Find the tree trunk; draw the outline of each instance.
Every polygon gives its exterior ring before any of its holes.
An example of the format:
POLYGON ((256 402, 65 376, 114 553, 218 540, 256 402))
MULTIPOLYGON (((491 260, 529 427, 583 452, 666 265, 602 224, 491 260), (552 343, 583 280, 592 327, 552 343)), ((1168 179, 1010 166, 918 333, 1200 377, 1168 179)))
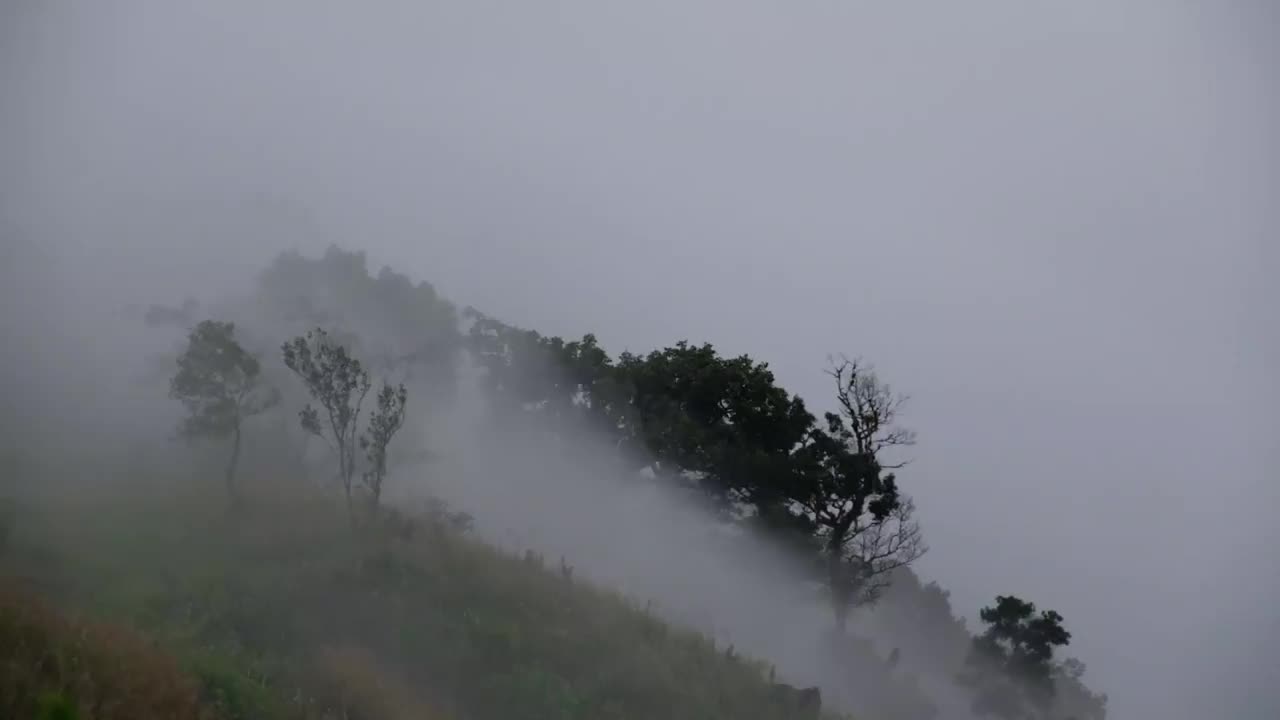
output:
POLYGON ((241 449, 241 428, 237 422, 233 430, 233 442, 232 453, 227 466, 224 480, 229 502, 232 507, 240 506, 240 499, 235 480, 235 476, 241 449))
POLYGON ((847 626, 851 608, 846 599, 840 598, 835 601, 834 610, 835 621, 837 633, 841 636, 846 635, 847 626))
POLYGON ((340 458, 341 474, 349 523, 353 528, 355 525, 355 518, 354 509, 352 505, 352 486, 353 460, 348 455, 344 447, 340 445, 340 458))
POLYGON ((846 630, 850 607, 851 598, 848 589, 848 584, 842 564, 841 551, 843 547, 844 535, 846 528, 837 526, 828 542, 827 552, 828 556, 828 582, 836 628, 839 634, 843 636, 846 630))

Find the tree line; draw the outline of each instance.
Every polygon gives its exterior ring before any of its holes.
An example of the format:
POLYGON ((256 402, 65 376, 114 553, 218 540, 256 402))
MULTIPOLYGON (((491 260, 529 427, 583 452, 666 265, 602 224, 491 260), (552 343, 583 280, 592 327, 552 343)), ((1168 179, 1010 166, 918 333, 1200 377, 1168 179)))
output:
MULTIPOLYGON (((591 333, 572 341, 510 326, 471 307, 460 314, 429 287, 386 269, 371 278, 362 255, 332 248, 320 261, 284 254, 260 278, 257 301, 286 325, 311 327, 281 344, 279 358, 310 398, 297 412, 298 428, 329 446, 353 524, 364 507, 376 513, 388 475, 388 447, 406 421, 407 387, 385 376, 426 377, 438 387, 453 385, 455 359, 463 352, 482 370, 485 395, 498 422, 530 422, 544 432, 568 437, 587 433, 612 446, 626 471, 648 471, 657 481, 683 490, 722 519, 766 533, 795 550, 798 561, 826 588, 835 634, 844 635, 852 612, 875 606, 928 550, 911 496, 900 487, 899 475, 908 461, 900 453, 916 443, 916 435, 901 423, 908 397, 894 391, 868 363, 844 356, 829 362, 833 411, 815 415, 801 398, 782 389, 768 365, 749 356, 724 357, 712 345, 681 342, 644 354, 623 353, 611 358, 591 333), (368 364, 356 356, 361 349, 385 375, 363 425, 360 418, 373 383, 368 364), (321 306, 315 298, 335 294, 346 301, 321 306)), ((1013 596, 998 596, 995 604, 979 613, 986 630, 973 638, 957 680, 973 690, 975 712, 999 718, 1048 717, 1057 685, 1071 674, 1053 656, 1071 640, 1060 615, 1013 596)), ((191 328, 169 387, 187 411, 181 433, 229 443, 225 485, 232 508, 244 502, 235 480, 244 423, 280 405, 282 390, 266 378, 259 358, 242 347, 234 322, 206 318, 191 328)), ((198 309, 188 303, 177 316, 155 308, 148 321, 189 324, 198 309)), ((1105 717, 1105 696, 1097 696, 1088 717, 1105 717)))

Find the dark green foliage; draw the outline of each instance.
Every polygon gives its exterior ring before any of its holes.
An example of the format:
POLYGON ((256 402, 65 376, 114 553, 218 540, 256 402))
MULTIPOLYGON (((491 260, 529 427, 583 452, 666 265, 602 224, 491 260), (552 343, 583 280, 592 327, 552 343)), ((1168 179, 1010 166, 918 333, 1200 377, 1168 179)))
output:
POLYGON ((182 403, 188 413, 179 430, 184 437, 232 438, 232 448, 225 475, 225 482, 230 499, 234 502, 238 499, 235 474, 240 455, 243 422, 248 418, 264 412, 279 402, 279 394, 274 388, 266 387, 261 380, 261 366, 258 360, 241 346, 235 337, 235 324, 205 319, 189 333, 186 350, 177 360, 178 368, 170 383, 170 395, 182 403))
POLYGON ((710 344, 695 346, 682 342, 643 357, 625 354, 618 361, 619 384, 630 391, 630 404, 637 420, 631 433, 668 473, 694 473, 701 488, 715 499, 748 501, 774 496, 776 479, 788 477, 792 453, 801 445, 813 421, 802 401, 779 387, 767 365, 745 356, 723 359, 710 344))
MULTIPOLYGON (((970 637, 937 585, 922 586, 908 568, 927 551, 911 498, 901 491, 895 472, 906 464, 895 452, 915 444, 915 435, 896 422, 907 398, 893 392, 867 365, 843 357, 828 370, 836 385, 837 411, 815 419, 800 401, 779 388, 767 366, 747 357, 723 358, 711 346, 682 343, 643 355, 624 353, 614 363, 590 334, 573 343, 511 327, 469 308, 471 353, 487 372, 489 393, 505 423, 529 417, 546 433, 591 431, 604 436, 633 468, 648 465, 669 482, 690 484, 731 516, 782 542, 803 574, 812 567, 826 579, 838 627, 843 628, 852 609, 877 603, 902 578, 907 578, 912 610, 901 618, 903 632, 916 636, 916 663, 947 674, 962 662, 970 637), (937 653, 937 637, 919 629, 924 619, 955 652, 937 653)), ((1012 682, 1018 693, 1024 682, 1037 682, 1032 674, 1012 682)), ((1079 704, 1095 708, 1086 689, 1079 704)))
POLYGON ((1051 706, 1055 693, 1053 656, 1055 648, 1069 644, 1071 636, 1062 626, 1063 616, 1052 610, 1037 613, 1034 604, 1013 596, 998 596, 995 605, 981 609, 980 616, 987 629, 973 640, 966 671, 960 679, 975 689, 974 712, 1012 720, 1034 717, 1051 706))
POLYGON ((840 413, 827 413, 820 424, 802 402, 779 386, 769 367, 746 356, 724 358, 709 344, 695 346, 685 342, 643 355, 624 353, 614 363, 589 334, 574 343, 509 326, 469 309, 471 351, 487 372, 489 391, 505 421, 529 414, 547 432, 570 428, 600 433, 633 468, 648 466, 667 482, 693 488, 716 509, 776 536, 811 563, 821 555, 838 625, 843 626, 852 607, 874 603, 891 582, 895 570, 910 565, 927 550, 910 500, 899 492, 894 474, 884 472, 885 453, 914 442, 914 435, 895 423, 904 398, 892 393, 871 370, 847 359, 833 367, 840 413))

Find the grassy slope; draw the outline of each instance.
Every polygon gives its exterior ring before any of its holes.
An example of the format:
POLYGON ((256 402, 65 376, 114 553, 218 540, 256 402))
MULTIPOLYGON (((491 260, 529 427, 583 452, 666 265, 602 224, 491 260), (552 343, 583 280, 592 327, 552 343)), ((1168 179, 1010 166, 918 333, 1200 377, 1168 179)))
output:
POLYGON ((129 720, 161 717, 176 720, 211 720, 212 716, 199 702, 197 683, 177 666, 173 658, 153 647, 144 637, 119 626, 87 620, 62 612, 33 594, 8 586, 0 586, 0 717, 51 720, 129 720))
POLYGON ((534 558, 511 557, 427 520, 410 541, 382 532, 354 535, 337 509, 309 492, 277 488, 272 499, 260 491, 248 513, 234 517, 224 514, 219 496, 161 486, 131 489, 127 503, 119 495, 61 488, 23 499, 16 533, 0 566, 0 582, 23 581, 93 616, 136 628, 178 658, 180 667, 196 679, 205 704, 232 718, 291 718, 298 717, 511 719, 739 719, 796 717, 778 705, 764 666, 719 649, 702 636, 670 627, 614 595, 585 585, 534 558))

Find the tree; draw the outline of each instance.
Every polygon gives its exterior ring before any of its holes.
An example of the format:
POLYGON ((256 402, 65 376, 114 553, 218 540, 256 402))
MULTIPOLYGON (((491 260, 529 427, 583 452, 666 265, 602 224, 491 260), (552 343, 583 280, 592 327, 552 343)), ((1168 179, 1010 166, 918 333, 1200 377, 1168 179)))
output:
POLYGON ((170 383, 170 395, 181 402, 189 413, 180 426, 180 433, 187 438, 203 437, 220 438, 232 437, 231 455, 225 471, 225 483, 229 499, 234 506, 240 500, 235 477, 241 449, 242 425, 247 418, 261 413, 278 403, 280 396, 275 388, 265 386, 261 381, 261 364, 236 341, 234 323, 211 320, 201 321, 189 334, 186 350, 177 360, 178 368, 170 383))
POLYGON ((814 420, 801 399, 777 385, 770 367, 745 355, 731 358, 721 357, 710 344, 696 346, 683 342, 642 357, 623 353, 618 362, 619 384, 630 394, 633 420, 628 430, 651 455, 665 474, 693 476, 700 490, 721 504, 772 505, 779 500, 778 484, 793 470, 793 453, 802 445, 814 420))
POLYGON ((833 362, 827 372, 835 381, 840 416, 847 425, 847 438, 856 454, 875 457, 881 468, 891 470, 902 468, 907 462, 888 463, 883 455, 892 448, 911 446, 916 442, 915 432, 896 425, 899 412, 908 400, 907 396, 893 393, 889 385, 881 381, 872 368, 865 365, 858 360, 842 356, 839 362, 833 362))
POLYGON ((747 356, 724 358, 709 344, 696 346, 683 342, 643 355, 622 353, 615 364, 590 333, 573 342, 511 327, 469 308, 465 314, 474 321, 469 332, 469 345, 477 364, 484 368, 488 389, 501 421, 532 414, 543 430, 554 434, 570 426, 578 438, 583 430, 600 433, 617 448, 623 462, 635 461, 670 483, 693 487, 718 510, 740 510, 747 506, 775 508, 780 496, 771 490, 776 478, 789 472, 792 452, 803 442, 814 419, 799 399, 778 386, 768 366, 747 356))
POLYGON ((302 428, 307 432, 325 440, 336 453, 338 460, 338 475, 343 487, 350 519, 354 522, 352 503, 352 485, 355 469, 359 414, 364 400, 371 387, 369 375, 359 360, 350 355, 344 346, 333 341, 325 330, 318 328, 285 343, 282 348, 285 365, 302 380, 309 393, 320 405, 324 412, 323 421, 318 410, 309 403, 299 412, 302 428))
POLYGON ((363 476, 363 480, 370 493, 371 507, 376 510, 379 504, 382 490, 383 481, 387 473, 387 448, 392 438, 404 424, 407 390, 403 384, 394 387, 385 383, 377 396, 376 408, 370 416, 368 431, 360 437, 360 445, 365 451, 369 466, 363 476))
POLYGON ((928 549, 914 514, 914 503, 898 489, 895 474, 883 470, 901 468, 905 461, 885 465, 884 454, 893 448, 915 444, 915 434, 897 425, 897 415, 906 398, 895 394, 868 368, 845 357, 827 371, 835 381, 839 412, 825 414, 826 427, 813 426, 805 446, 796 453, 796 469, 789 479, 788 496, 800 512, 811 518, 822 541, 827 567, 827 583, 838 629, 843 632, 852 609, 877 603, 898 570, 918 560, 928 549))
POLYGON ((1010 720, 1034 718, 1048 710, 1054 698, 1056 667, 1053 662, 1054 648, 1069 645, 1071 634, 1062 627, 1063 617, 1053 610, 1037 612, 1034 604, 1013 596, 997 596, 995 606, 981 608, 980 619, 989 627, 974 639, 960 680, 975 690, 974 713, 1010 720))
POLYGON ((1084 684, 1085 664, 1074 658, 1066 658, 1054 668, 1053 680, 1054 684, 1053 709, 1055 716, 1071 720, 1106 720, 1108 696, 1104 693, 1095 693, 1084 684))
POLYGON ((858 519, 848 534, 838 558, 842 568, 837 574, 841 586, 837 594, 840 602, 851 608, 876 604, 892 583, 897 570, 908 566, 926 553, 928 549, 918 523, 914 518, 915 503, 909 496, 901 496, 883 518, 858 519))

